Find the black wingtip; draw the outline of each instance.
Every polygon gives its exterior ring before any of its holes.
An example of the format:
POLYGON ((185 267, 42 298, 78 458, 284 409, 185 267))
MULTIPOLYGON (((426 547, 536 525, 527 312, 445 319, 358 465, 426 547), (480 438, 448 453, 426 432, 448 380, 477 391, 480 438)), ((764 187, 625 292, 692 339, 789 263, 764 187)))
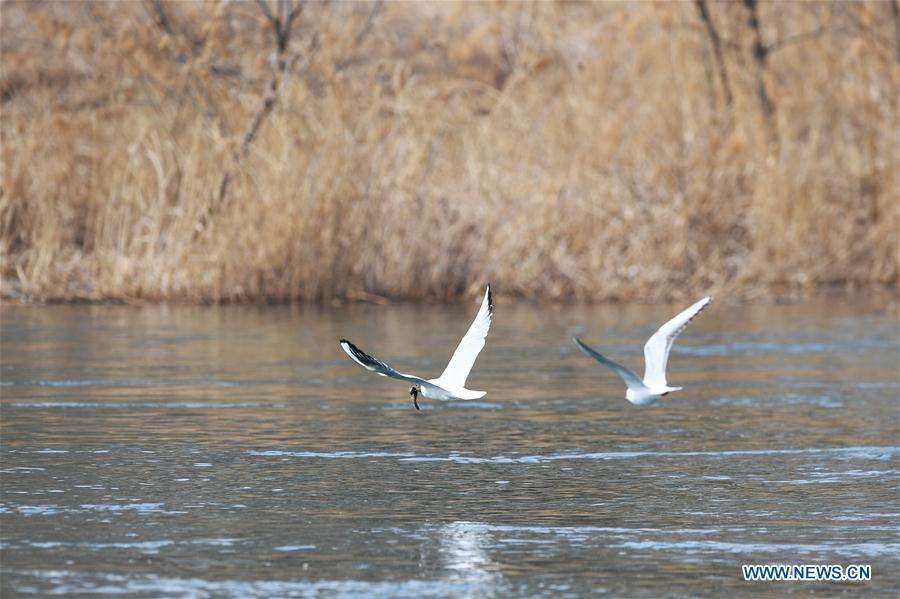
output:
POLYGON ((488 283, 487 288, 488 309, 492 314, 493 309, 492 292, 490 283, 488 283))
MULTIPOLYGON (((341 345, 346 344, 345 351, 349 352, 355 360, 365 367, 371 369, 375 365, 384 368, 391 369, 387 365, 368 354, 346 339, 341 339, 341 345)), ((384 376, 388 376, 383 373, 378 373, 384 376)))
POLYGON ((586 344, 582 340, 576 336, 573 336, 572 339, 578 348, 585 354, 590 356, 591 348, 586 344))

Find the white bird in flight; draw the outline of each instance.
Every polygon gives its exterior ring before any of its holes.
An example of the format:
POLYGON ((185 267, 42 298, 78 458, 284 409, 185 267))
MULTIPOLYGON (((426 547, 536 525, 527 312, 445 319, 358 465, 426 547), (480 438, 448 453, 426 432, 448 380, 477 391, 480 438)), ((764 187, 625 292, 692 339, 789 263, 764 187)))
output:
POLYGON ((584 353, 613 370, 623 379, 627 386, 626 399, 636 405, 650 405, 656 402, 659 398, 683 387, 669 387, 666 378, 666 366, 670 351, 677 336, 684 330, 688 323, 712 301, 712 297, 707 296, 680 313, 662 326, 651 336, 644 346, 645 370, 643 381, 630 369, 608 359, 573 336, 573 340, 584 353))
POLYGON ((482 398, 487 392, 469 390, 465 388, 465 383, 477 357, 482 349, 491 324, 493 311, 491 289, 489 284, 482 303, 473 322, 457 347, 444 371, 438 378, 426 380, 417 376, 401 373, 385 363, 367 354, 345 338, 340 340, 341 347, 353 360, 365 368, 382 376, 386 376, 414 383, 409 391, 417 410, 420 409, 416 397, 420 394, 427 399, 442 400, 470 400, 482 398))

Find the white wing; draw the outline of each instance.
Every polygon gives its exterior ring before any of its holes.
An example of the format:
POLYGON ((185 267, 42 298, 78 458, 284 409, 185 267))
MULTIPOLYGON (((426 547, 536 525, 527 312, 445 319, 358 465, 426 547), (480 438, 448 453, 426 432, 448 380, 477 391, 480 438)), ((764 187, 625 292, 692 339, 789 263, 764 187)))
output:
POLYGON ((666 374, 666 367, 669 354, 675 339, 684 329, 690 321, 713 300, 708 296, 694 304, 663 325, 646 343, 644 347, 645 363, 644 384, 651 388, 667 387, 666 374))
POLYGON ((493 310, 491 290, 490 285, 488 285, 482 304, 473 322, 459 344, 444 371, 435 383, 446 388, 463 388, 476 359, 485 344, 485 339, 491 325, 493 310))

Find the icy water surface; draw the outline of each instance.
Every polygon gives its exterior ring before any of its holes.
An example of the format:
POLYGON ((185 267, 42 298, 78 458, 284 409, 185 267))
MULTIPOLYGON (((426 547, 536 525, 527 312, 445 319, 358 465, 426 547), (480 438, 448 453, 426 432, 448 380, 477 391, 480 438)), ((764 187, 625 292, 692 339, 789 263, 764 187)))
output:
POLYGON ((422 402, 422 412, 414 411, 405 384, 366 373, 343 354, 336 341, 344 336, 403 371, 437 376, 478 307, 384 306, 229 308, 3 305, 0 334, 2 442, 0 477, 0 594, 5 597, 63 594, 148 597, 431 596, 714 596, 855 593, 896 597, 900 589, 900 421, 898 417, 898 331, 895 313, 875 305, 830 300, 795 306, 731 306, 716 302, 687 329, 670 358, 669 382, 686 388, 648 409, 629 405, 619 378, 579 353, 569 340, 574 333, 640 372, 644 339, 682 306, 529 307, 498 304, 492 333, 471 377, 469 388, 489 391, 483 400, 461 403, 422 402), (772 563, 871 564, 869 583, 749 583, 742 580, 740 565, 772 563))

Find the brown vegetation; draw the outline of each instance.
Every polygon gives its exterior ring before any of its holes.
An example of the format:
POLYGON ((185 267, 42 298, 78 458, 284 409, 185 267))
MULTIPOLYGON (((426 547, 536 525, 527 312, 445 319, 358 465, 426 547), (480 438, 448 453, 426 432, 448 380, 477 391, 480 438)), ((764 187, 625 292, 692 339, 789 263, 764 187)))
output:
POLYGON ((761 297, 777 289, 815 289, 822 285, 895 286, 898 279, 898 28, 894 3, 683 2, 523 3, 308 2, 288 25, 291 2, 4 2, 0 5, 2 164, 0 223, 3 295, 41 299, 103 298, 205 301, 308 300, 380 296, 449 299, 491 282, 505 294, 537 299, 690 298, 709 292, 761 297))

